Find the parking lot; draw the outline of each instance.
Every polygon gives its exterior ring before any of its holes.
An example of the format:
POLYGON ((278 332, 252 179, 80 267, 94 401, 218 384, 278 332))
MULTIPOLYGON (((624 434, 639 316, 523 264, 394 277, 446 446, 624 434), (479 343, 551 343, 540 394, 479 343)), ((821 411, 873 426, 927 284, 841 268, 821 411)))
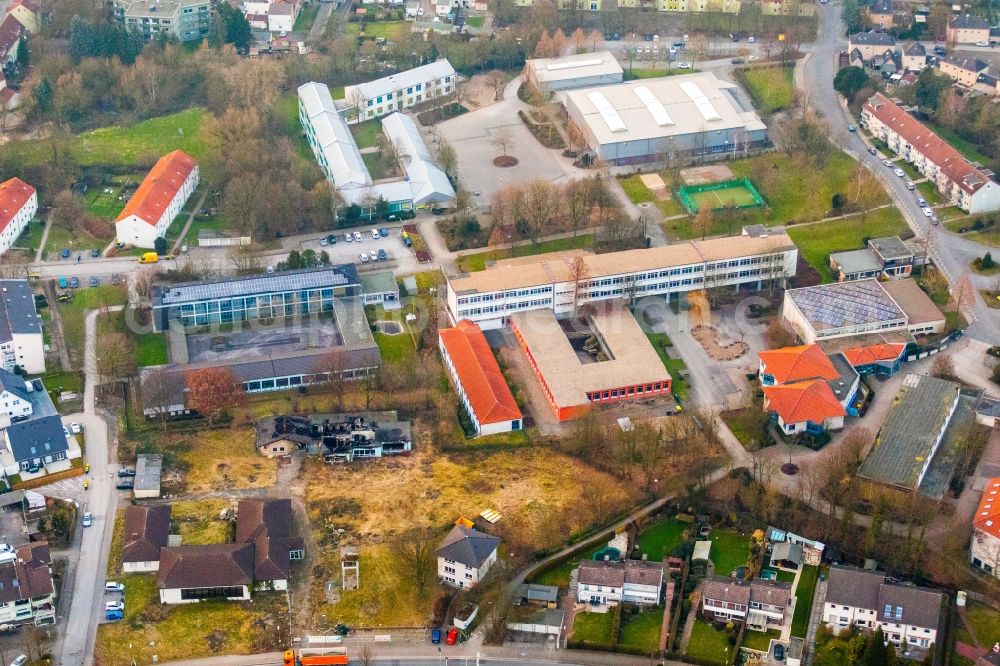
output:
POLYGON ((300 250, 311 249, 318 253, 326 251, 332 264, 354 263, 359 271, 372 270, 391 270, 397 274, 406 274, 423 270, 416 260, 413 251, 403 243, 401 225, 392 226, 377 222, 378 226, 366 226, 312 235, 301 240, 298 245, 300 250), (386 230, 388 235, 384 237, 380 235, 376 241, 371 232, 373 228, 386 230), (323 241, 331 235, 336 239, 336 243, 332 244, 323 241), (380 250, 384 251, 385 259, 378 259, 380 250), (347 241, 346 236, 349 232, 353 240, 347 241), (356 234, 361 236, 361 241, 356 240, 356 234), (368 260, 360 258, 363 252, 368 260), (370 256, 375 251, 375 260, 370 256))

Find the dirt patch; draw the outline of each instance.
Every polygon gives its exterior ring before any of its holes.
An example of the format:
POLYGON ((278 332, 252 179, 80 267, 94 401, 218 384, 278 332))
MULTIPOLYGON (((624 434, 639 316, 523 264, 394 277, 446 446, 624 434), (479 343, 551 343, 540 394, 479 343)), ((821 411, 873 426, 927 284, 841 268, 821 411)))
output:
POLYGON ((706 325, 699 325, 692 328, 692 335, 706 351, 710 358, 719 361, 727 361, 736 359, 747 353, 749 346, 743 341, 732 342, 724 342, 719 332, 715 327, 706 325))
POLYGON ((512 156, 506 155, 495 158, 493 161, 494 166, 502 168, 507 168, 515 166, 519 163, 518 159, 512 156))
POLYGON ((391 321, 376 321, 375 325, 378 331, 384 334, 392 336, 403 333, 403 327, 399 322, 391 321))
POLYGON ((700 185, 733 179, 734 175, 730 168, 726 165, 718 165, 703 166, 687 168, 680 171, 680 177, 686 185, 700 185))

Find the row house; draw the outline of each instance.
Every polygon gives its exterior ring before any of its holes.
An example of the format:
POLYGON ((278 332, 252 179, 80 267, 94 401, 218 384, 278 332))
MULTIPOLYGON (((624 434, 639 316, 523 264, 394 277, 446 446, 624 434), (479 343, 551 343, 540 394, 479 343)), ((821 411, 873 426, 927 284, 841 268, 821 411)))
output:
POLYGON ((615 605, 619 603, 631 603, 645 605, 655 605, 660 603, 664 573, 662 563, 630 559, 622 561, 605 561, 585 560, 580 563, 577 575, 577 602, 595 605, 615 605))
POLYGON ((877 93, 866 102, 862 111, 860 122, 872 135, 888 144, 889 148, 909 162, 925 177, 935 184, 939 192, 953 204, 971 215, 1000 209, 1000 185, 993 178, 993 172, 967 160, 960 152, 906 112, 901 107, 881 93, 877 93))
POLYGON ((770 581, 759 578, 749 581, 728 577, 714 576, 705 581, 702 592, 701 611, 702 616, 709 621, 744 622, 749 630, 766 631, 770 628, 783 626, 790 617, 791 597, 792 591, 791 584, 786 582, 770 581))
POLYGON ((27 625, 42 626, 55 624, 55 589, 53 583, 51 569, 51 560, 48 544, 44 542, 37 542, 22 546, 13 553, 0 554, 0 625, 27 625))

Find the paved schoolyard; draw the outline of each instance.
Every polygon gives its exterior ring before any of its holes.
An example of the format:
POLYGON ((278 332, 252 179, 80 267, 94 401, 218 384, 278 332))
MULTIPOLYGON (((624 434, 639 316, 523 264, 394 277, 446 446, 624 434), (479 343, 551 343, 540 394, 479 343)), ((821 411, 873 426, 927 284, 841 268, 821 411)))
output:
POLYGON ((518 116, 518 110, 529 108, 516 97, 519 81, 515 80, 508 85, 501 101, 446 121, 436 126, 437 132, 452 145, 457 155, 460 185, 470 192, 480 192, 472 198, 476 205, 488 205, 494 192, 510 185, 539 179, 560 182, 579 177, 592 176, 595 172, 574 168, 566 158, 562 158, 559 150, 548 149, 541 145, 528 130, 518 116), (502 127, 509 134, 510 142, 507 154, 517 158, 520 164, 507 168, 494 167, 492 161, 502 153, 492 142, 502 127))

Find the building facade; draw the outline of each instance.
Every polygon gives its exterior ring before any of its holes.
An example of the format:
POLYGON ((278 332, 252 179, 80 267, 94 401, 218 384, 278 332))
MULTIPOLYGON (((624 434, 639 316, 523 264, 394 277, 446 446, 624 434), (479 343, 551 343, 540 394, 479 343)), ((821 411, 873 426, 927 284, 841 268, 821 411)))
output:
POLYGON ((457 82, 457 74, 446 58, 425 65, 369 82, 345 87, 345 100, 356 109, 346 117, 348 122, 360 122, 392 113, 432 99, 454 93, 457 82))
POLYGON ((33 220, 38 208, 38 201, 36 189, 18 178, 14 177, 0 184, 0 256, 13 246, 29 223, 33 220))
POLYGON ((659 562, 627 559, 619 561, 583 560, 580 564, 577 575, 577 602, 603 606, 630 603, 642 605, 656 605, 661 602, 664 576, 663 564, 659 562))
POLYGON ((701 610, 702 616, 709 620, 726 622, 730 621, 746 623, 747 628, 757 631, 766 631, 770 628, 783 626, 787 619, 787 612, 791 602, 791 584, 757 578, 750 581, 733 578, 714 576, 705 582, 702 593, 701 610))
POLYGON ((871 61, 875 58, 881 56, 888 50, 896 51, 896 41, 889 33, 876 30, 871 30, 864 32, 856 33, 849 36, 848 53, 853 53, 856 49, 860 56, 866 63, 871 61))
POLYGON ((973 534, 970 547, 970 562, 972 566, 1000 579, 1000 477, 988 480, 975 515, 973 519, 973 534))
POLYGON ((153 249, 157 238, 164 237, 169 226, 180 213, 188 199, 194 193, 199 181, 199 167, 193 158, 182 151, 175 150, 159 159, 132 196, 115 222, 116 234, 119 242, 141 248, 153 249))
POLYGON ((462 277, 448 277, 447 300, 450 318, 454 321, 469 319, 485 329, 504 327, 514 313, 542 309, 552 310, 558 315, 569 315, 585 304, 611 300, 627 301, 652 296, 670 299, 681 293, 711 288, 762 287, 772 281, 782 284, 795 274, 798 250, 783 230, 771 230, 763 234, 690 241, 666 246, 595 255, 586 253, 554 253, 498 262, 490 268, 462 277))
POLYGON ((484 579, 489 570, 497 562, 500 539, 457 523, 446 537, 437 551, 437 566, 439 579, 446 585, 463 589, 467 589, 475 586, 484 579))
POLYGON ((55 589, 53 584, 48 544, 44 542, 34 542, 20 547, 13 553, 6 553, 0 561, 0 624, 18 626, 27 625, 42 626, 55 624, 55 589))
POLYGON ((990 25, 988 21, 978 16, 964 14, 953 17, 948 23, 946 37, 947 42, 954 44, 962 44, 973 45, 990 41, 990 25))
POLYGON ((27 280, 0 280, 0 367, 11 372, 20 367, 26 374, 41 374, 45 372, 44 342, 41 321, 36 308, 33 290, 27 280))
POLYGON ((619 83, 623 80, 623 70, 614 55, 606 50, 592 53, 583 53, 555 58, 534 59, 526 61, 523 77, 540 92, 546 94, 558 91, 619 83))
POLYGON ((877 138, 887 143, 892 150, 901 156, 932 182, 945 199, 971 214, 988 212, 1000 209, 1000 185, 993 178, 993 173, 969 161, 958 151, 882 94, 878 93, 865 103, 859 122, 877 138))
POLYGON ((148 40, 162 35, 175 38, 181 42, 196 41, 209 37, 213 13, 211 0, 123 0, 113 0, 114 15, 128 30, 137 32, 148 40))
POLYGON ((975 86, 982 75, 989 71, 989 64, 972 55, 953 53, 940 60, 938 68, 941 73, 947 75, 958 84, 967 88, 971 88, 975 86))

